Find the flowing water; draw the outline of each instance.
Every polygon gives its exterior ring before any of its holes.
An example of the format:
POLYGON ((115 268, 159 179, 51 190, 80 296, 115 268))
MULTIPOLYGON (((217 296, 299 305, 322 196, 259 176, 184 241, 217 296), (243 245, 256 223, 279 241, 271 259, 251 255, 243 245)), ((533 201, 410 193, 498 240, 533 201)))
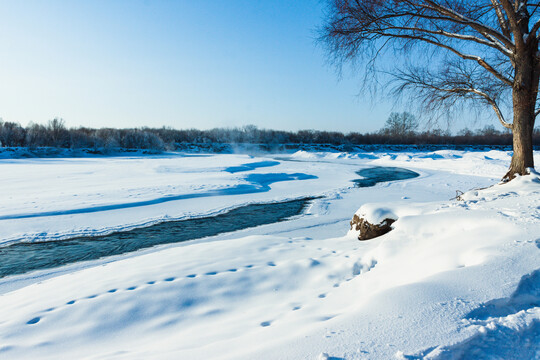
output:
POLYGON ((403 180, 414 178, 419 176, 419 174, 413 171, 407 169, 395 167, 374 167, 368 168, 355 172, 363 178, 354 180, 353 181, 356 187, 370 187, 376 185, 377 183, 384 182, 403 180))
POLYGON ((14 244, 0 249, 0 277, 23 273, 33 270, 56 267, 70 263, 87 260, 92 260, 107 256, 116 255, 162 244, 181 242, 219 234, 282 221, 301 213, 313 198, 302 199, 276 203, 254 204, 239 207, 222 214, 209 217, 205 217, 159 223, 148 227, 138 228, 128 231, 118 232, 103 236, 81 237, 65 240, 14 244))

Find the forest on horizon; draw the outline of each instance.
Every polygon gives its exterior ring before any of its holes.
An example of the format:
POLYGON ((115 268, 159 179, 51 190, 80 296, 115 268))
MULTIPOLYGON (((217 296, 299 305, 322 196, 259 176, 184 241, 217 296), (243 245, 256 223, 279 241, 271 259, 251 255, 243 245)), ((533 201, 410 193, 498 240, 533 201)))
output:
MULTIPOLYGON (((409 113, 391 113, 384 127, 378 131, 370 133, 351 132, 346 134, 341 132, 312 130, 288 131, 261 129, 253 125, 230 128, 215 128, 210 130, 162 128, 128 128, 124 129, 106 128, 95 129, 86 127, 72 128, 66 127, 64 120, 57 118, 51 120, 45 125, 32 123, 25 127, 17 123, 0 121, 0 147, 25 147, 30 148, 51 147, 69 149, 87 149, 105 151, 119 149, 140 149, 162 151, 184 150, 188 145, 199 145, 211 149, 213 144, 257 144, 270 149, 285 145, 330 145, 339 146, 348 145, 352 146, 373 145, 438 145, 445 146, 488 145, 507 146, 512 145, 512 135, 508 130, 501 131, 490 125, 476 130, 462 129, 455 134, 439 129, 419 131, 419 124, 415 116, 409 113)), ((534 146, 540 146, 540 129, 536 128, 533 135, 534 146)))

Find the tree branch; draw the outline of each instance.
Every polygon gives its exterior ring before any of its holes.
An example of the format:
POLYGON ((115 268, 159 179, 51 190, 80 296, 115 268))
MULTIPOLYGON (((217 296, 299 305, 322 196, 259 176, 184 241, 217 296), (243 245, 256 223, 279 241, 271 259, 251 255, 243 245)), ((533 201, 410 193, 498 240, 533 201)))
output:
POLYGON ((504 116, 501 111, 496 101, 489 96, 489 95, 484 92, 474 88, 448 88, 448 89, 437 87, 430 85, 433 89, 442 92, 455 93, 459 94, 466 93, 470 93, 475 94, 483 98, 492 108, 496 114, 502 126, 508 129, 513 130, 513 124, 508 123, 504 118, 504 116))
POLYGON ((529 35, 528 42, 531 41, 532 37, 535 37, 536 39, 536 33, 540 28, 540 20, 538 20, 533 26, 530 31, 529 35))
POLYGON ((449 8, 441 5, 431 0, 424 0, 430 6, 422 5, 419 6, 429 9, 446 16, 452 19, 453 21, 463 25, 467 25, 484 36, 491 40, 491 39, 495 38, 502 42, 507 48, 512 49, 514 46, 510 38, 506 37, 503 33, 498 32, 498 31, 475 20, 456 12, 449 8))
POLYGON ((506 121, 505 120, 503 115, 498 105, 495 100, 494 100, 486 94, 480 91, 475 90, 474 93, 475 93, 485 98, 488 103, 492 106, 492 108, 495 112, 502 126, 508 129, 513 130, 513 124, 511 124, 506 121))
POLYGON ((509 20, 510 29, 513 34, 516 47, 520 51, 525 45, 521 31, 519 27, 519 24, 516 12, 514 7, 509 0, 500 0, 503 8, 509 20))
POLYGON ((478 56, 474 55, 464 54, 450 46, 437 41, 432 40, 424 37, 405 34, 397 34, 391 33, 379 32, 373 31, 380 36, 388 37, 393 38, 398 38, 416 40, 422 41, 431 44, 448 50, 452 52, 463 59, 476 61, 477 63, 502 82, 509 86, 513 86, 513 81, 505 76, 499 72, 489 64, 482 58, 478 56))
POLYGON ((499 1, 497 0, 491 0, 491 2, 496 13, 502 33, 508 38, 510 38, 511 37, 509 28, 508 21, 504 16, 503 12, 501 10, 501 5, 499 1))
MULTIPOLYGON (((509 36, 507 36, 490 27, 457 13, 438 4, 434 4, 434 6, 429 6, 421 4, 415 4, 408 1, 403 1, 410 5, 415 11, 405 11, 393 12, 391 11, 387 14, 376 19, 377 21, 384 20, 384 21, 395 18, 401 19, 407 17, 421 19, 432 20, 434 24, 436 21, 447 22, 470 27, 476 32, 480 34, 492 43, 498 44, 499 47, 512 51, 515 47, 509 36), (428 10, 432 13, 421 12, 420 9, 428 10), (442 9, 446 9, 448 11, 443 11, 442 9), (451 15, 455 13, 455 17, 451 15)), ((433 24, 438 28, 441 26, 433 24)))
POLYGON ((391 26, 380 30, 399 30, 415 32, 420 32, 435 35, 439 35, 450 38, 475 42, 486 46, 494 48, 501 51, 505 55, 509 57, 513 55, 512 51, 503 46, 498 42, 488 41, 484 40, 472 35, 468 35, 449 32, 442 30, 430 30, 422 28, 416 27, 401 27, 391 26))

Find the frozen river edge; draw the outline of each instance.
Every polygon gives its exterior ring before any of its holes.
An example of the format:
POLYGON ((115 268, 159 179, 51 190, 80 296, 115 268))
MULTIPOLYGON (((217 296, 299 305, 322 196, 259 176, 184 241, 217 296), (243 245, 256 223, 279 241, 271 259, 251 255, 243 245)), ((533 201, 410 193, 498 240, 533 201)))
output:
MULTIPOLYGON (((0 265, 0 278, 6 276, 25 273, 33 270, 56 267, 80 261, 87 261, 130 252, 158 245, 180 242, 217 235, 263 225, 284 221, 294 216, 300 215, 314 198, 300 198, 302 199, 277 202, 245 205, 230 210, 224 213, 208 217, 199 217, 176 221, 166 221, 145 227, 93 237, 81 237, 54 241, 28 242, 16 243, 8 246, 0 247, 0 257, 3 261, 0 265)), ((413 178, 420 175, 409 170, 391 167, 371 167, 356 172, 363 177, 354 180, 355 186, 362 187, 369 187, 379 183, 413 178)), ((254 166, 249 167, 244 165, 244 167, 235 167, 233 172, 254 170, 254 166)), ((269 184, 264 184, 266 191, 270 190, 269 184)), ((230 168, 225 170, 231 172, 230 168)))

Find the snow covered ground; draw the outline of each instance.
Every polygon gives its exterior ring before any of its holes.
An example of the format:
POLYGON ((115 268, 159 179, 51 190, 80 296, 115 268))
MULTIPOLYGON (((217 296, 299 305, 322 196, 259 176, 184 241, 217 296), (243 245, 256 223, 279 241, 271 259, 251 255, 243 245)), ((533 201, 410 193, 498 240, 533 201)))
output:
POLYGON ((506 171, 510 157, 508 152, 437 151, 388 153, 300 153, 253 158, 246 155, 178 155, 106 158, 49 159, 3 159, 0 192, 0 242, 5 246, 15 242, 50 241, 78 235, 95 235, 163 221, 218 213, 245 204, 318 196, 305 214, 287 221, 183 243, 165 245, 128 254, 0 279, 0 359, 66 358, 171 359, 540 359, 540 176, 534 173, 503 185, 465 192, 461 201, 451 200, 457 191, 483 188, 497 183, 506 171), (377 239, 359 242, 347 223, 361 206, 364 212, 384 207, 398 216, 393 231, 377 239), (359 169, 374 166, 399 166, 419 172, 421 177, 363 188, 351 187, 359 169))

